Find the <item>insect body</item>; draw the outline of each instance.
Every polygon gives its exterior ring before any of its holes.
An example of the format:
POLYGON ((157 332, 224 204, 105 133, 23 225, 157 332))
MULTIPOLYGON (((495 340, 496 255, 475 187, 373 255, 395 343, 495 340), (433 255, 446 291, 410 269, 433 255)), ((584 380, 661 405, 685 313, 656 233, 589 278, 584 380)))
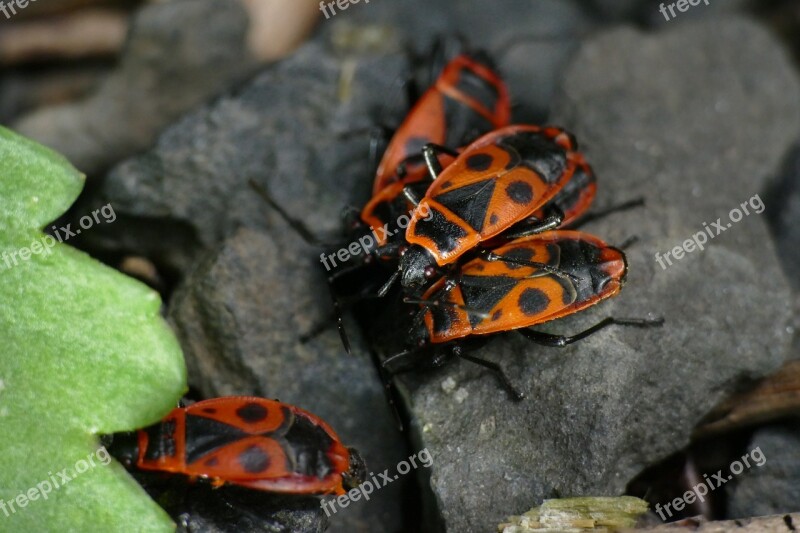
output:
MULTIPOLYGON (((415 206, 404 196, 404 191, 409 188, 417 194, 424 194, 431 182, 426 166, 415 166, 407 171, 403 178, 387 185, 373 196, 361 211, 360 218, 362 222, 371 228, 386 228, 386 230, 375 233, 377 246, 386 246, 390 241, 397 242, 404 242, 405 230, 415 206), (398 221, 403 220, 402 216, 406 218, 403 227, 399 227, 398 221)), ((444 167, 448 166, 455 158, 442 153, 439 157, 440 164, 444 167)))
MULTIPOLYGON (((411 245, 403 256, 400 266, 402 285, 407 288, 419 288, 436 273, 436 267, 450 264, 482 242, 492 238, 534 214, 556 196, 570 181, 577 168, 588 169, 580 155, 574 137, 559 128, 528 125, 515 125, 494 131, 482 137, 458 154, 454 162, 442 170, 435 156, 437 149, 429 145, 423 150, 431 173, 437 177, 419 203, 406 231, 406 241, 411 245), (419 213, 426 213, 426 220, 419 213)), ((563 222, 564 214, 556 210, 531 233, 555 228, 563 222)), ((590 182, 594 183, 589 169, 590 182)))
POLYGON ((412 173, 416 169, 424 169, 424 165, 418 154, 427 143, 444 144, 448 146, 461 146, 467 144, 485 132, 508 125, 511 113, 510 98, 505 84, 495 70, 490 59, 482 53, 459 55, 447 64, 433 85, 418 100, 392 138, 379 164, 373 188, 373 195, 402 178, 396 171, 402 162, 407 161, 407 171, 412 173))
POLYGON ((467 342, 477 346, 486 335, 515 330, 530 340, 544 345, 561 347, 582 339, 610 325, 645 327, 662 325, 663 320, 619 319, 609 317, 584 331, 572 336, 556 335, 534 331, 527 328, 576 313, 618 294, 624 282, 627 270, 626 260, 623 252, 586 233, 566 230, 557 230, 518 239, 462 264, 455 271, 433 283, 420 300, 406 299, 408 303, 421 305, 410 334, 415 349, 399 354, 383 363, 388 367, 394 360, 433 351, 435 364, 442 364, 448 357, 456 356, 484 366, 497 373, 514 397, 522 397, 497 364, 466 354, 467 342))
POLYGON ((483 335, 533 326, 580 311, 605 299, 615 296, 620 291, 627 269, 624 253, 585 233, 561 230, 519 239, 464 264, 459 270, 456 278, 443 278, 434 283, 423 296, 424 300, 447 303, 446 305, 427 308, 424 313, 425 325, 424 337, 432 343, 444 343, 471 335, 483 335), (539 264, 553 268, 550 272, 545 271, 539 264))
POLYGON ((328 425, 311 413, 291 405, 255 397, 224 397, 199 402, 186 407, 176 408, 154 425, 114 439, 111 452, 124 463, 146 470, 167 472, 210 479, 215 486, 230 484, 271 492, 297 494, 344 494, 347 489, 357 486, 365 474, 364 464, 355 450, 346 448, 328 425))

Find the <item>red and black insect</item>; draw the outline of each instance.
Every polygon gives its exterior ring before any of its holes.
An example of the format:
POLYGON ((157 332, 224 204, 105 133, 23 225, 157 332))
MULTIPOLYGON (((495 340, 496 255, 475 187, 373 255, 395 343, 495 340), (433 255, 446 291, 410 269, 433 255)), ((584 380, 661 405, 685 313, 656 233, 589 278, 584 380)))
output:
MULTIPOLYGON (((556 197, 567 185, 578 170, 582 178, 565 197, 573 207, 573 215, 578 216, 591 202, 595 188, 593 173, 577 150, 577 143, 572 135, 559 128, 528 125, 516 125, 500 129, 483 136, 458 154, 443 147, 428 145, 423 148, 423 154, 434 181, 422 199, 411 198, 417 205, 404 237, 409 245, 400 262, 399 273, 405 289, 418 289, 437 274, 437 268, 450 264, 479 245, 534 215, 556 197), (456 159, 444 170, 436 156, 442 152, 448 153, 456 159)), ((533 234, 558 227, 565 218, 564 211, 552 203, 540 222, 528 228, 525 234, 533 234)), ((414 193, 406 188, 406 197, 414 193)))
MULTIPOLYGON (((421 154, 422 148, 429 143, 464 146, 493 129, 508 125, 511 114, 510 98, 505 83, 496 71, 490 58, 483 51, 471 54, 460 54, 446 65, 434 83, 418 100, 393 136, 378 166, 373 187, 373 196, 360 213, 360 219, 367 227, 388 229, 376 232, 377 246, 384 246, 391 240, 402 240, 403 232, 398 230, 397 219, 412 212, 414 206, 404 195, 404 189, 411 186, 417 194, 423 194, 430 184, 431 179, 421 154)), ((444 154, 439 157, 440 164, 446 168, 454 158, 444 154)))
MULTIPOLYGON (((624 282, 627 270, 626 258, 623 252, 586 233, 564 230, 557 230, 518 239, 463 264, 453 273, 436 281, 419 300, 406 299, 407 302, 421 305, 410 334, 414 349, 394 357, 403 358, 433 349, 437 362, 442 362, 449 356, 457 356, 485 366, 496 372, 515 397, 521 397, 497 364, 466 354, 464 340, 479 341, 486 335, 516 330, 530 340, 548 346, 565 346, 613 324, 643 327, 660 325, 664 320, 618 319, 610 317, 571 337, 533 331, 527 328, 579 312, 619 293, 624 282)), ((473 342, 473 348, 481 342, 473 342)))
POLYGON ((158 423, 133 433, 115 435, 110 452, 127 466, 135 466, 141 470, 173 473, 210 480, 214 486, 231 485, 284 494, 342 494, 361 483, 367 472, 363 461, 354 449, 345 447, 331 428, 322 420, 303 409, 276 401, 253 397, 224 397, 203 401, 173 410, 158 423))
POLYGON ((464 146, 484 133, 509 124, 511 108, 507 87, 495 69, 492 62, 486 54, 478 52, 471 54, 460 54, 447 64, 432 86, 420 97, 393 136, 378 166, 373 187, 373 195, 377 194, 387 186, 420 169, 424 169, 424 162, 418 157, 422 149, 428 143, 443 144, 450 146, 464 146), (397 167, 404 167, 405 171, 398 174, 397 167))

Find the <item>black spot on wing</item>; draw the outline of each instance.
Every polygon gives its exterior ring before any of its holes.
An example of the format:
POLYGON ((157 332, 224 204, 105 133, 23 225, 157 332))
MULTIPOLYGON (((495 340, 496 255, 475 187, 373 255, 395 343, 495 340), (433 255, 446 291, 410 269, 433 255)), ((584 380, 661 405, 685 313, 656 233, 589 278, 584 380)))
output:
MULTIPOLYGON (((534 251, 528 248, 522 247, 514 248, 503 253, 501 257, 524 261, 531 261, 534 255, 534 251)), ((513 270, 523 268, 523 266, 516 263, 503 261, 508 268, 513 270)))
POLYGON ((441 193, 433 198, 446 207, 460 218, 466 222, 476 231, 480 232, 484 225, 486 214, 494 192, 496 183, 494 179, 487 179, 446 192, 441 193))
POLYGON ((497 309, 493 314, 491 318, 492 321, 496 321, 500 319, 503 313, 503 310, 501 309, 497 309))
POLYGON ((204 408, 203 407, 202 412, 209 414, 215 414, 217 413, 217 409, 215 408, 204 408))
POLYGON ((515 181, 506 186, 506 192, 510 200, 516 204, 525 205, 529 204, 533 198, 533 191, 531 187, 528 183, 521 181, 515 181))
POLYGON ((256 474, 266 471, 270 464, 270 457, 260 448, 254 445, 251 445, 238 455, 237 459, 243 469, 247 472, 256 474))
POLYGON ((490 217, 489 221, 491 225, 495 225, 499 220, 499 218, 497 214, 492 214, 490 217))
MULTIPOLYGON (((505 276, 463 276, 461 280, 461 290, 464 300, 464 304, 468 309, 482 313, 490 313, 497 304, 506 297, 517 284, 518 280, 505 276)), ((470 325, 474 328, 483 320, 482 316, 469 312, 470 325)))
POLYGON ((567 166, 566 151, 552 140, 543 134, 535 132, 518 132, 498 140, 498 145, 505 149, 511 154, 516 153, 520 159, 520 163, 537 172, 547 184, 557 183, 565 171, 567 166))
POLYGON ((440 307, 433 307, 429 309, 432 317, 433 331, 438 335, 446 335, 451 330, 458 319, 458 314, 456 308, 449 306, 444 306, 440 307))
POLYGON ((447 252, 452 251, 467 234, 465 230, 457 225, 447 220, 443 214, 438 209, 430 208, 431 215, 429 220, 422 219, 418 220, 414 230, 416 234, 430 239, 436 244, 437 248, 440 252, 447 252))
POLYGON ((266 419, 268 415, 268 410, 263 406, 257 403, 251 402, 237 409, 236 412, 237 416, 246 423, 257 423, 266 419))
POLYGON ((478 153, 467 157, 465 164, 469 170, 477 172, 481 172, 487 170, 492 166, 493 160, 492 156, 490 154, 482 153, 478 153))
POLYGON ((219 462, 218 458, 214 457, 213 457, 205 461, 204 465, 209 467, 213 467, 218 466, 219 462))
POLYGON ((191 464, 200 460, 206 455, 229 444, 248 436, 248 433, 230 425, 209 418, 187 414, 185 420, 186 428, 185 445, 186 463, 191 464))
POLYGON ((534 316, 540 313, 546 309, 550 301, 546 294, 542 290, 533 288, 526 288, 519 297, 518 304, 520 309, 526 316, 534 316))

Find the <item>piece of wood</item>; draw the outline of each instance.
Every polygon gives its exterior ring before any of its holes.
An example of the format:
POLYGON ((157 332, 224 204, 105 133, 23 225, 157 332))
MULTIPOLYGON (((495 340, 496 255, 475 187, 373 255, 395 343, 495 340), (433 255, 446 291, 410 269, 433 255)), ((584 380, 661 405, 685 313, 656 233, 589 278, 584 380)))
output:
POLYGON ((258 60, 265 61, 273 61, 285 56, 300 45, 309 36, 321 14, 318 1, 312 0, 240 0, 249 14, 251 23, 247 38, 249 49, 258 60))
POLYGON ((0 65, 7 66, 42 61, 107 57, 113 57, 121 50, 127 31, 129 16, 127 12, 114 10, 93 9, 80 11, 70 15, 27 21, 5 26, 0 34, 0 65))
POLYGON ((750 390, 733 396, 715 408, 696 429, 693 436, 700 438, 771 421, 787 416, 800 415, 800 361, 789 361, 778 372, 763 379, 750 390))

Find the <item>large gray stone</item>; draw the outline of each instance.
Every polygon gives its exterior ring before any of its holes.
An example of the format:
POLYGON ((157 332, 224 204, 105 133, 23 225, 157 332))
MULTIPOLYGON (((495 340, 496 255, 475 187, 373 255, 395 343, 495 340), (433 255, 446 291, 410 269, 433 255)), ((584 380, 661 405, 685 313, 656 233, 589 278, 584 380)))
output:
POLYGON ((580 42, 595 25, 583 4, 572 0, 496 0, 488 7, 483 0, 447 0, 434 2, 419 0, 413 2, 375 2, 355 5, 322 23, 323 32, 331 32, 366 24, 382 27, 422 55, 426 55, 435 39, 456 34, 462 36, 468 47, 488 50, 494 54, 503 75, 510 87, 518 120, 540 120, 547 116, 554 92, 564 68, 580 42))
MULTIPOLYGON (((667 251, 761 191, 798 132, 800 86, 778 45, 754 24, 736 18, 678 25, 652 38, 627 29, 599 36, 584 46, 570 68, 552 121, 574 130, 600 178, 599 206, 644 195, 648 207, 614 215, 586 228, 615 244, 636 233, 641 241, 629 250, 630 274, 622 296, 546 329, 573 333, 606 316, 664 316, 668 323, 659 330, 610 329, 564 350, 538 348, 513 335, 495 339, 479 355, 500 362, 529 397, 519 405, 509 401, 491 374, 465 363, 401 380, 412 418, 413 451, 427 446, 434 459, 429 482, 436 499, 430 525, 439 517, 449 531, 489 530, 508 515, 522 513, 547 496, 621 493, 637 472, 687 445, 693 425, 724 396, 741 385, 777 369, 786 355, 789 293, 762 216, 755 213, 664 271, 653 256, 667 251)), ((246 186, 250 178, 268 187, 274 197, 318 234, 333 234, 341 227, 337 211, 346 203, 360 204, 370 188, 367 129, 377 123, 407 66, 401 56, 361 55, 343 50, 331 51, 319 40, 232 93, 182 119, 162 135, 154 149, 117 167, 91 203, 112 202, 122 223, 109 225, 111 249, 134 249, 188 275, 170 304, 170 315, 186 349, 191 380, 204 394, 253 393, 272 396, 306 407, 328 420, 348 443, 361 449, 374 471, 392 467, 408 453, 383 404, 382 392, 356 329, 351 331, 358 357, 344 358, 333 329, 304 344, 298 338, 327 316, 328 298, 317 250, 308 246, 246 186)), ((400 522, 398 486, 391 485, 374 502, 357 504, 331 518, 334 530, 363 530, 400 522)), ((403 335, 389 316, 386 330, 372 328, 370 336, 403 335)))
POLYGON ((790 153, 786 160, 782 170, 772 184, 768 193, 765 197, 769 209, 767 217, 776 240, 782 264, 787 275, 795 290, 800 290, 800 146, 796 146, 790 153))
MULTIPOLYGON (((314 43, 287 60, 267 70, 239 90, 185 117, 162 134, 153 150, 116 167, 98 194, 113 204, 120 219, 137 223, 106 226, 117 234, 99 236, 120 247, 144 250, 160 263, 186 275, 170 303, 170 316, 186 354, 190 383, 205 396, 228 394, 257 394, 302 406, 329 422, 345 443, 359 449, 373 472, 382 472, 408 456, 405 439, 396 429, 380 383, 355 329, 351 335, 357 355, 347 357, 334 327, 304 344, 299 337, 328 318, 331 305, 318 249, 307 245, 248 185, 250 178, 260 183, 295 216, 321 236, 341 231, 340 209, 347 204, 363 202, 370 188, 369 129, 381 111, 395 76, 406 64, 400 56, 362 59, 339 56, 314 43), (354 65, 353 78, 348 79, 348 63, 354 65)), ((359 501, 331 516, 332 531, 370 531, 377 524, 402 523, 403 486, 414 479, 412 475, 375 493, 369 502, 359 501)))
POLYGON ((777 368, 786 357, 791 312, 788 285, 780 269, 763 217, 754 213, 664 271, 653 257, 672 249, 715 220, 762 191, 768 176, 775 171, 800 126, 800 85, 779 45, 755 24, 739 19, 708 20, 647 37, 628 28, 606 33, 587 43, 569 68, 553 121, 574 131, 599 175, 598 205, 605 206, 644 195, 648 207, 613 215, 584 228, 616 244, 635 234, 641 240, 627 251, 630 267, 627 284, 619 298, 545 328, 549 331, 576 332, 606 316, 665 316, 666 324, 660 330, 610 329, 562 350, 540 348, 514 335, 496 339, 478 354, 501 364, 529 397, 519 404, 510 403, 492 375, 463 361, 424 377, 404 380, 419 442, 433 453, 432 485, 448 531, 487 531, 507 515, 523 512, 546 497, 620 494, 639 471, 685 446, 697 421, 730 391, 777 368))
MULTIPOLYGON (((136 225, 116 224, 100 228, 90 236, 107 249, 138 250, 170 268, 185 273, 199 254, 213 250, 223 239, 239 226, 260 226, 280 220, 247 183, 251 178, 269 189, 273 197, 320 236, 338 235, 342 227, 341 209, 347 205, 363 205, 370 189, 369 132, 379 116, 392 111, 387 95, 394 94, 394 81, 404 72, 405 60, 399 55, 348 59, 348 54, 337 55, 319 43, 310 44, 285 61, 265 70, 239 91, 221 97, 213 104, 188 115, 163 132, 151 151, 120 164, 112 171, 90 204, 111 202, 121 220, 136 220, 136 225), (343 65, 353 65, 352 80, 347 81, 350 74, 343 65)), ((294 245, 280 254, 296 252, 294 245)))
POLYGON ((766 459, 762 466, 753 466, 734 478, 734 482, 726 488, 729 496, 728 505, 728 517, 733 518, 741 518, 795 512, 800 506, 800 456, 798 452, 800 445, 800 420, 795 420, 759 429, 754 435, 749 446, 750 450, 759 448, 766 459))
MULTIPOLYGON (((373 365, 355 331, 351 332, 357 355, 345 355, 336 328, 330 328, 308 342, 301 342, 300 336, 327 319, 330 305, 325 279, 313 249, 301 244, 290 228, 280 225, 267 233, 245 228, 237 231, 191 273, 173 299, 170 315, 186 355, 190 383, 207 396, 252 394, 294 404, 312 412, 328 422, 346 445, 357 448, 372 472, 394 471, 397 463, 408 456, 405 440, 397 430, 373 365)), ((401 509, 404 488, 414 477, 408 476, 374 493, 369 501, 357 501, 330 516, 331 531, 373 531, 376 524, 400 524, 403 520, 401 509)))

